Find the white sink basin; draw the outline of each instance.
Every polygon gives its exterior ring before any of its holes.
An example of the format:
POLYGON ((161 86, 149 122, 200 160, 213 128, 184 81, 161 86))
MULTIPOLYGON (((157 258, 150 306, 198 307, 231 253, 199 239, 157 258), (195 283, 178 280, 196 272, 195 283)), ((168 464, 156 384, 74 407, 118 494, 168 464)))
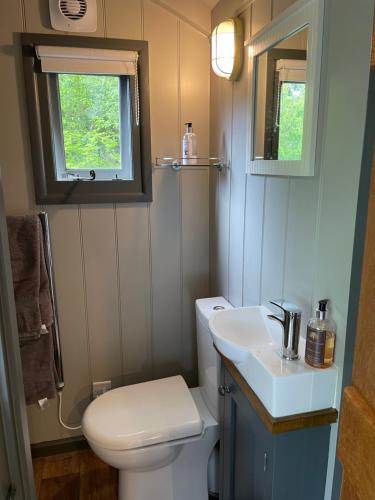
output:
POLYGON ((259 306, 218 311, 209 320, 209 326, 216 347, 222 354, 233 362, 239 371, 273 417, 279 417, 323 409, 334 406, 337 379, 337 368, 333 366, 327 369, 318 369, 311 367, 304 362, 305 340, 301 338, 299 346, 300 360, 288 361, 282 358, 280 354, 283 333, 281 325, 267 318, 267 314, 273 313, 265 307, 259 306))

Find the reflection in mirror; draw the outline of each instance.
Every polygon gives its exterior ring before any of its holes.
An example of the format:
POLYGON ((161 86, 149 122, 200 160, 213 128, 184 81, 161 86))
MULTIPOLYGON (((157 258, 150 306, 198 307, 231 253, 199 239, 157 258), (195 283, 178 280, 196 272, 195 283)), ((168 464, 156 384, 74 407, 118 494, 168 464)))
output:
POLYGON ((303 138, 305 102, 307 38, 308 30, 306 28, 257 56, 255 65, 256 75, 254 149, 253 160, 301 160, 303 138))

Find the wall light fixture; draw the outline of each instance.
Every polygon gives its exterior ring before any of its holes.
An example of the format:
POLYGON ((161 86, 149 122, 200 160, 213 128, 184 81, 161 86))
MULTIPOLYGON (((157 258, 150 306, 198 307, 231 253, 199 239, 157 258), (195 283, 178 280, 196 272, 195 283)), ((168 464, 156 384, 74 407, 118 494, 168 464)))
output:
POLYGON ((211 58, 212 68, 216 75, 227 78, 229 80, 236 80, 240 73, 242 67, 243 55, 243 24, 239 17, 230 18, 218 24, 214 29, 211 36, 211 58))

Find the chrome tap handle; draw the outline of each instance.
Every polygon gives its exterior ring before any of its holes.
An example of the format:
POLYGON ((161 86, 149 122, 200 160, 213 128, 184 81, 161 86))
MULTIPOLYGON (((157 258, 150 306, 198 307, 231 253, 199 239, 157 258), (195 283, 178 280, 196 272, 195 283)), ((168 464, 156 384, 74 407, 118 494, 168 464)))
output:
POLYGON ((283 311, 285 315, 295 316, 301 316, 301 310, 294 304, 287 302, 282 299, 277 299, 279 300, 271 300, 268 302, 279 308, 283 311))
POLYGON ((284 312, 285 310, 282 304, 284 303, 284 301, 280 299, 281 300, 278 300, 274 299, 276 300, 271 300, 268 302, 276 306, 277 307, 278 307, 284 312))
POLYGON ((268 315, 267 317, 272 320, 278 321, 284 328, 285 324, 286 316, 286 311, 283 306, 282 307, 283 301, 281 300, 270 300, 269 302, 275 306, 279 308, 283 311, 284 315, 268 315))

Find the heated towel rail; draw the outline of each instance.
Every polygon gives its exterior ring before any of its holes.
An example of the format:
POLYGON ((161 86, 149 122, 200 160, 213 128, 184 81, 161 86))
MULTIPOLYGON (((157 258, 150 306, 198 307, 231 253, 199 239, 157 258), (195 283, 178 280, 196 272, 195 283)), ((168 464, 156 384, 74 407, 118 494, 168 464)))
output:
POLYGON ((53 316, 54 321, 51 330, 53 336, 54 354, 54 358, 55 362, 57 379, 56 384, 56 389, 59 391, 63 389, 65 384, 64 380, 62 358, 61 353, 61 349, 58 317, 56 301, 56 293, 54 276, 50 234, 48 215, 45 211, 38 214, 42 226, 44 242, 44 254, 47 270, 50 288, 53 316))

